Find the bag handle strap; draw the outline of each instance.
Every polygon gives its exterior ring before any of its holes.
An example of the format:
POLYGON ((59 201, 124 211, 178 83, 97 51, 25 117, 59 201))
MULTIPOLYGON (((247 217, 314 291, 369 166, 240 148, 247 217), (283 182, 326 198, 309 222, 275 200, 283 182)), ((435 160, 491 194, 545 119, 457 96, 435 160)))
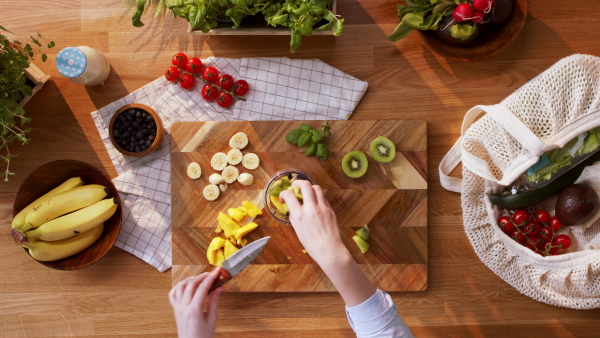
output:
POLYGON ((488 180, 496 182, 497 180, 491 171, 487 161, 480 159, 464 149, 462 139, 467 130, 478 118, 482 113, 486 113, 499 124, 526 149, 534 154, 541 154, 549 147, 540 139, 517 117, 510 110, 499 104, 490 106, 478 105, 470 109, 464 117, 461 129, 461 136, 440 162, 439 168, 440 182, 443 187, 447 190, 460 193, 462 189, 462 179, 449 176, 451 172, 462 162, 465 166, 478 175, 488 180))

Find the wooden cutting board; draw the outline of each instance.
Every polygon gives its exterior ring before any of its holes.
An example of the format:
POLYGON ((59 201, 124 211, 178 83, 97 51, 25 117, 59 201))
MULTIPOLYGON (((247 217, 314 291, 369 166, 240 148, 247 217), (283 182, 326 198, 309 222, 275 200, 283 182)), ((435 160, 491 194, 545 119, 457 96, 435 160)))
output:
MULTIPOLYGON (((376 287, 386 291, 421 291, 427 288, 428 251, 427 240, 427 140, 426 122, 419 120, 384 120, 380 121, 330 121, 332 136, 326 141, 331 155, 327 161, 305 156, 304 151, 284 141, 286 134, 299 126, 302 121, 179 122, 171 126, 172 239, 173 283, 212 269, 206 258, 206 250, 213 237, 224 235, 215 233, 218 212, 227 213, 228 208, 241 206, 242 200, 251 200, 260 207, 264 206, 263 189, 270 176, 283 169, 296 168, 308 173, 324 189, 326 197, 336 213, 344 243, 360 266, 376 287), (255 178, 253 185, 245 187, 235 181, 216 201, 209 202, 203 198, 202 190, 208 183, 208 177, 215 172, 210 165, 211 157, 217 152, 229 152, 229 138, 240 130, 248 135, 249 143, 242 153, 258 153, 261 163, 258 169, 249 171, 238 164, 239 172, 251 172, 255 178), (363 177, 356 179, 348 178, 342 171, 341 162, 344 155, 351 150, 363 150, 369 159, 368 171, 363 177), (395 143, 397 152, 394 160, 388 163, 379 163, 372 159, 369 150, 370 141, 381 135, 388 137, 395 143), (363 255, 352 239, 356 229, 366 224, 371 228, 370 250, 363 255), (186 172, 188 164, 195 161, 202 167, 202 176, 196 180, 188 179, 186 172)), ((226 291, 255 292, 298 292, 335 291, 334 287, 319 267, 303 249, 291 225, 282 224, 269 216, 263 208, 263 214, 254 219, 260 226, 246 237, 249 242, 265 236, 271 236, 269 243, 253 263, 225 286, 226 291)), ((304 121, 318 129, 324 121, 304 121)), ((251 220, 245 219, 240 224, 247 224, 251 220)))

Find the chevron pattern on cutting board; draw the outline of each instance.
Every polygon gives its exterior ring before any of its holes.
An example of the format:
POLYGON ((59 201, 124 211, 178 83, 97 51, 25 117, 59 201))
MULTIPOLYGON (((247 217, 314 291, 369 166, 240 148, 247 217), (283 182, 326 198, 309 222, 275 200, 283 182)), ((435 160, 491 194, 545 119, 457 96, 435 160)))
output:
MULTIPOLYGON (((248 121, 182 122, 171 125, 171 154, 173 274, 173 283, 212 269, 206 258, 206 250, 213 237, 222 235, 215 233, 218 212, 226 213, 228 208, 240 206, 243 200, 250 200, 260 207, 264 206, 263 189, 270 177, 280 170, 291 168, 299 169, 310 175, 322 187, 329 202, 336 213, 343 241, 359 265, 376 287, 386 291, 421 291, 427 288, 428 249, 427 230, 427 128, 424 120, 382 120, 378 121, 330 121, 332 136, 326 140, 330 154, 326 161, 304 155, 304 150, 285 142, 285 135, 303 122, 318 128, 325 121, 248 121), (255 170, 248 170, 239 165, 240 172, 251 172, 255 177, 254 183, 247 188, 235 181, 216 201, 209 202, 202 197, 202 190, 208 183, 208 177, 214 172, 209 163, 215 152, 229 152, 229 138, 240 130, 248 135, 249 145, 241 151, 257 153, 262 164, 255 170), (367 173, 359 179, 348 178, 341 170, 341 160, 351 150, 362 150, 368 156, 369 164, 367 173), (379 163, 372 159, 369 150, 370 141, 381 134, 395 142, 397 154, 390 163, 379 163), (369 251, 363 255, 352 239, 355 230, 367 223, 371 231, 369 251), (186 174, 188 163, 197 161, 202 169, 202 176, 196 180, 189 179, 186 174)), ((323 272, 303 250, 291 225, 279 223, 263 210, 263 215, 242 220, 241 225, 254 221, 260 226, 246 237, 249 242, 265 236, 271 236, 269 243, 253 263, 225 286, 227 291, 250 292, 305 292, 336 291, 323 272)))

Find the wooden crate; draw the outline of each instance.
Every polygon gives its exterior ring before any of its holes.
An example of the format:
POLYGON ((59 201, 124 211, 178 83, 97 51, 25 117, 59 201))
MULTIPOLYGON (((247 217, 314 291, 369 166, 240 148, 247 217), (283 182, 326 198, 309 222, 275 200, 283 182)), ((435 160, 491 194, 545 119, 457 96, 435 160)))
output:
POLYGON ((28 68, 24 69, 27 77, 33 84, 32 89, 32 94, 23 98, 19 104, 22 108, 44 85, 51 76, 46 74, 31 62, 28 68))
MULTIPOLYGON (((200 31, 189 29, 188 32, 193 35, 291 35, 291 30, 287 27, 276 27, 268 26, 262 15, 246 16, 240 25, 237 29, 232 28, 233 24, 232 22, 219 22, 218 25, 207 33, 200 31)), ((313 31, 313 35, 333 35, 332 29, 324 31, 313 31)), ((333 0, 332 11, 336 15, 336 6, 337 2, 333 0)))

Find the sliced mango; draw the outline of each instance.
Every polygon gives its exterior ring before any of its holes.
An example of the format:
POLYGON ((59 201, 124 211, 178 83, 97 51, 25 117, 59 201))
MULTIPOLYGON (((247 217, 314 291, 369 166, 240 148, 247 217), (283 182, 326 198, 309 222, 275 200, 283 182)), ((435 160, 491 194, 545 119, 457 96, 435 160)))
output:
POLYGON ((228 240, 228 241, 225 242, 224 251, 224 255, 225 259, 229 258, 232 254, 239 250, 232 242, 228 240))
POLYGON ((219 237, 214 237, 208 247, 207 252, 207 258, 209 262, 209 263, 215 265, 216 259, 216 252, 225 246, 226 239, 219 237))
POLYGON ((278 197, 274 196, 270 196, 271 201, 272 203, 276 208, 279 212, 285 215, 289 212, 289 208, 288 208, 287 204, 283 203, 280 202, 278 197))
POLYGON ((218 218, 219 225, 222 230, 224 231, 226 237, 228 238, 232 237, 234 232, 238 229, 239 229, 239 225, 231 218, 225 214, 221 212, 220 211, 218 218))
POLYGON ((230 217, 236 221, 241 221, 246 215, 246 210, 244 209, 243 211, 238 208, 229 208, 227 211, 230 217))
POLYGON ((245 225, 236 231, 233 234, 235 238, 238 245, 241 245, 243 237, 258 227, 258 224, 254 222, 248 223, 250 224, 245 225))
POLYGON ((246 214, 251 217, 255 217, 259 215, 262 215, 262 210, 260 209, 250 201, 243 201, 242 204, 246 211, 246 214))
POLYGON ((216 253, 215 260, 215 266, 222 266, 223 261, 225 260, 224 251, 223 249, 219 249, 216 253))

